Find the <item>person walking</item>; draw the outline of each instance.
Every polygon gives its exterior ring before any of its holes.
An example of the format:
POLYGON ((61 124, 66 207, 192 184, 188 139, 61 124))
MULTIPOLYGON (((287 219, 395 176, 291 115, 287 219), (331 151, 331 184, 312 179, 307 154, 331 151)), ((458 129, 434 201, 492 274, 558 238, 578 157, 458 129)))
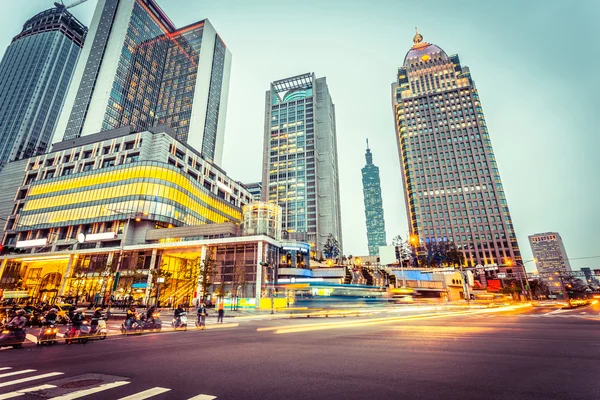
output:
POLYGON ((223 323, 224 311, 224 302, 221 298, 221 300, 218 305, 218 316, 217 323, 223 323))
POLYGON ((204 330, 206 326, 206 319, 207 313, 206 306, 203 301, 200 301, 200 303, 197 310, 197 326, 202 330, 204 330))

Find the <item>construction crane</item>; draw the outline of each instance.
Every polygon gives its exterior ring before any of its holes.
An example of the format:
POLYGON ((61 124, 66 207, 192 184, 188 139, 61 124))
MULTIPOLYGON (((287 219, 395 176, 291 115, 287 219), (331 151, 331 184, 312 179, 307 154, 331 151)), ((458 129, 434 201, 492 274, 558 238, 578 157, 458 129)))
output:
POLYGON ((88 0, 78 0, 68 5, 66 5, 61 1, 60 3, 56 2, 53 4, 58 8, 60 8, 69 9, 79 5, 87 1, 88 0))

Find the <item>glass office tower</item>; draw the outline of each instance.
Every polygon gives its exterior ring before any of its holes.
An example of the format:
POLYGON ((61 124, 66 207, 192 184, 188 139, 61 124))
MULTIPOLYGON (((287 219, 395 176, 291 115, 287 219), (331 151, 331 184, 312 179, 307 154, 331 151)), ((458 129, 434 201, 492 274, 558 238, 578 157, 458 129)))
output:
POLYGON ((60 112, 80 53, 87 33, 87 28, 63 7, 57 7, 42 12, 26 21, 20 34, 14 37, 0 64, 0 141, 0 168, 8 162, 25 158, 44 153, 52 139, 60 112))
POLYGON ((386 238, 384 214, 383 209, 379 168, 373 164, 373 156, 369 147, 367 138, 367 147, 365 156, 366 160, 366 165, 362 169, 362 178, 364 201, 368 243, 369 255, 379 255, 379 246, 386 246, 386 238))
MULTIPOLYGON (((468 67, 462 66, 457 55, 449 56, 438 46, 424 42, 418 31, 414 38, 414 44, 405 57, 403 66, 398 69, 397 81, 392 84, 392 99, 398 146, 403 172, 402 177, 411 235, 418 235, 421 250, 440 242, 453 242, 463 252, 466 266, 493 265, 508 273, 521 273, 521 256, 479 96, 468 67)), ((481 282, 485 281, 482 273, 481 282)))
POLYGON ((181 28, 176 28, 154 0, 99 0, 90 29, 90 39, 84 48, 65 107, 65 112, 59 123, 57 140, 67 140, 129 125, 137 131, 165 123, 176 132, 178 140, 185 142, 198 149, 207 160, 220 164, 222 157, 231 54, 222 40, 207 19, 181 28))
POLYGON ((302 241, 311 243, 313 256, 320 256, 329 235, 332 234, 339 242, 341 247, 342 240, 335 110, 325 78, 316 78, 313 73, 305 74, 272 82, 270 90, 266 92, 262 192, 263 200, 281 205, 283 213, 282 218, 284 235, 286 239, 302 241))

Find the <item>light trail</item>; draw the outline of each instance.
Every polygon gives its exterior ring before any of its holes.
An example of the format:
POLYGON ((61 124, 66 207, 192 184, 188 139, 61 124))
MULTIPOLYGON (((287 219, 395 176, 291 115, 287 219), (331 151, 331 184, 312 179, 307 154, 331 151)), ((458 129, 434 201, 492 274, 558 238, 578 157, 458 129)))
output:
POLYGON ((430 313, 397 317, 379 318, 363 321, 352 321, 336 323, 326 323, 306 325, 299 327, 281 327, 259 328, 262 331, 274 331, 274 334, 280 334, 304 332, 320 330, 336 329, 348 327, 358 327, 374 325, 387 324, 400 321, 439 318, 451 316, 457 316, 474 315, 492 313, 508 312, 532 306, 528 303, 523 305, 496 308, 494 309, 483 309, 475 311, 462 311, 430 313))

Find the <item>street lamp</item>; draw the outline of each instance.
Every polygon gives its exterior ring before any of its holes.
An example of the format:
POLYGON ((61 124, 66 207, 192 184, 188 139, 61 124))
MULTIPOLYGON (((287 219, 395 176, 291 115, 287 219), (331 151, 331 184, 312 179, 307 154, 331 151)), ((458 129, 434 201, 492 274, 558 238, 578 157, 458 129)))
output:
POLYGON ((418 255, 416 250, 419 243, 419 236, 415 234, 411 234, 409 238, 410 243, 413 257, 413 266, 418 269, 418 255))
POLYGON ((146 217, 150 214, 147 211, 141 212, 134 210, 121 210, 105 209, 117 214, 127 215, 127 221, 125 227, 123 231, 123 235, 120 243, 120 247, 119 258, 115 271, 113 282, 109 292, 109 311, 111 303, 110 299, 113 295, 119 280, 120 272, 121 267, 124 253, 124 248, 127 237, 128 232, 131 219, 135 219, 136 223, 142 221, 142 217, 146 217))

